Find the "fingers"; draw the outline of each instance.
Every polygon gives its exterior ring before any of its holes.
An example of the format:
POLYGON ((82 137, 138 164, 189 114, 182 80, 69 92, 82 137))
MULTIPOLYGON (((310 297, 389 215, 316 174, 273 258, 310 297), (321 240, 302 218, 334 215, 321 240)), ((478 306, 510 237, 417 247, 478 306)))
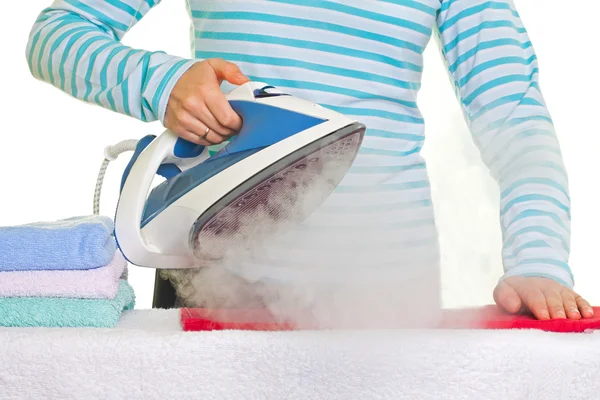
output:
POLYGON ((223 127, 219 124, 208 110, 205 104, 197 101, 189 101, 180 106, 174 113, 174 118, 175 122, 165 121, 169 123, 169 129, 182 137, 187 132, 185 139, 195 143, 207 146, 221 143, 227 140, 232 135, 232 131, 223 127), (194 136, 190 138, 190 134, 194 136), (207 127, 209 130, 207 134, 207 127))
POLYGON ((497 305, 509 313, 514 314, 520 311, 522 307, 522 302, 517 292, 509 285, 504 282, 501 282, 494 291, 494 299, 497 305))
POLYGON ((499 306, 512 314, 516 308, 514 301, 515 296, 519 299, 521 307, 525 306, 537 319, 542 320, 566 318, 576 320, 583 318, 590 318, 594 316, 594 311, 587 301, 569 288, 551 279, 539 277, 509 277, 498 284, 494 293, 494 299, 499 306))
POLYGON ((175 133, 185 140, 186 140, 190 142, 204 146, 210 146, 217 143, 213 143, 206 139, 204 139, 194 133, 187 131, 184 130, 179 132, 173 132, 175 133))
POLYGON ((574 295, 575 301, 579 310, 581 314, 584 318, 590 318, 594 316, 594 311, 588 302, 580 296, 578 294, 574 293, 574 295))
POLYGON ((223 93, 219 90, 215 91, 211 91, 205 94, 205 99, 207 107, 211 116, 216 119, 215 123, 218 123, 223 129, 223 135, 229 136, 240 130, 242 125, 242 119, 233 109, 223 93))
POLYGON ((581 315, 578 309, 577 302, 576 304, 575 296, 573 292, 569 290, 564 290, 562 293, 562 301, 564 309, 566 313, 567 318, 572 319, 581 319, 581 315))
POLYGON ((227 140, 241 129, 242 119, 232 108, 225 95, 221 91, 220 85, 224 79, 238 86, 249 81, 236 65, 221 59, 211 59, 193 65, 177 82, 170 95, 165 113, 164 122, 165 126, 173 132, 194 143, 205 145, 219 144, 227 140))
POLYGON ((248 77, 242 73, 238 66, 232 63, 226 61, 222 59, 211 59, 207 60, 215 72, 220 85, 224 79, 225 80, 235 85, 241 85, 249 81, 248 77))
MULTIPOLYGON (((191 118, 195 120, 195 122, 189 121, 185 121, 190 125, 186 128, 200 136, 201 136, 205 133, 206 127, 210 128, 213 133, 221 137, 220 142, 232 136, 235 132, 234 130, 226 127, 221 124, 210 111, 206 102, 201 103, 187 104, 184 107, 191 118)), ((239 117, 232 109, 231 111, 239 120, 239 117)))
POLYGON ((548 310, 552 319, 566 319, 566 314, 562 296, 559 290, 554 289, 547 289, 542 292, 545 296, 548 310))
POLYGON ((207 133, 207 126, 189 114, 187 114, 179 117, 177 124, 170 130, 184 139, 197 144, 208 146, 221 143, 227 139, 209 129, 207 133))
POLYGON ((188 131, 182 130, 176 132, 172 130, 170 130, 174 133, 175 133, 183 139, 193 143, 201 145, 206 146, 206 145, 202 139, 198 136, 188 131))
POLYGON ((214 88, 203 88, 199 91, 201 102, 186 103, 186 110, 209 127, 215 132, 224 137, 228 138, 235 134, 241 127, 242 121, 239 115, 234 111, 219 87, 214 88))
POLYGON ((530 310, 537 319, 542 320, 546 320, 550 318, 550 314, 548 308, 545 295, 540 289, 536 288, 529 288, 525 291, 523 287, 518 292, 529 310, 530 310))

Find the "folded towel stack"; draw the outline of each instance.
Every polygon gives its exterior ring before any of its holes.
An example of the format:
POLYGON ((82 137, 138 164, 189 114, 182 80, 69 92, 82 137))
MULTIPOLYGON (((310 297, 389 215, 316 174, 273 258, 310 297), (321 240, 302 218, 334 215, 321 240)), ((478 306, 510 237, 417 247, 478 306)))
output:
POLYGON ((10 227, 0 227, 0 326, 27 327, 115 327, 123 311, 133 309, 135 301, 133 289, 127 281, 127 262, 117 248, 113 233, 113 221, 105 216, 83 216, 52 222, 46 222, 10 227))

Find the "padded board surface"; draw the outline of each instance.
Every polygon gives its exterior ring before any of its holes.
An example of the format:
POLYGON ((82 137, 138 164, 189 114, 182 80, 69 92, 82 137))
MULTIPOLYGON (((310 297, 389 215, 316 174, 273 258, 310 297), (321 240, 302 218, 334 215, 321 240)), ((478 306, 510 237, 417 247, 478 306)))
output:
MULTIPOLYGON (((589 319, 573 320, 552 320, 540 321, 528 315, 508 315, 495 306, 490 305, 477 308, 455 309, 445 310, 439 328, 444 329, 533 329, 554 332, 584 332, 590 330, 600 329, 600 307, 594 307, 595 316, 589 319)), ((252 310, 214 310, 194 308, 181 308, 180 313, 182 328, 186 331, 239 330, 262 331, 293 330, 300 329, 292 324, 278 321, 266 310, 262 309, 252 310)), ((310 329, 310 327, 303 327, 302 329, 310 329)))

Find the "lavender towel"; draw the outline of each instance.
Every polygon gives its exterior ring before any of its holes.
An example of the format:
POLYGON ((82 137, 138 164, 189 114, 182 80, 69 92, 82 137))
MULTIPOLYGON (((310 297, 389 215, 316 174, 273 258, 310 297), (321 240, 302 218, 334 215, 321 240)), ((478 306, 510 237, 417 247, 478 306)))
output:
POLYGON ((11 227, 0 227, 0 271, 51 270, 71 270, 92 269, 107 265, 112 259, 116 250, 116 242, 112 235, 114 226, 112 219, 104 216, 82 216, 51 222, 41 222, 11 227))
POLYGON ((0 297, 61 297, 97 299, 111 299, 116 296, 119 286, 119 280, 126 268, 126 262, 122 254, 117 251, 112 261, 106 266, 88 270, 38 271, 18 271, 0 272, 0 297))

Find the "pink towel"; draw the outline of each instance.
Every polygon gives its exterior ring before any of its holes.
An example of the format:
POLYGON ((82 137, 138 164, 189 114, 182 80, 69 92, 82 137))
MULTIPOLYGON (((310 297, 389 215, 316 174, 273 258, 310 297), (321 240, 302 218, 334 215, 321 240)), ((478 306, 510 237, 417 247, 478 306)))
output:
POLYGON ((106 266, 88 270, 18 271, 12 271, 0 272, 0 297, 60 297, 96 299, 111 299, 116 296, 119 286, 119 279, 126 270, 126 261, 120 252, 116 251, 112 261, 106 266))

